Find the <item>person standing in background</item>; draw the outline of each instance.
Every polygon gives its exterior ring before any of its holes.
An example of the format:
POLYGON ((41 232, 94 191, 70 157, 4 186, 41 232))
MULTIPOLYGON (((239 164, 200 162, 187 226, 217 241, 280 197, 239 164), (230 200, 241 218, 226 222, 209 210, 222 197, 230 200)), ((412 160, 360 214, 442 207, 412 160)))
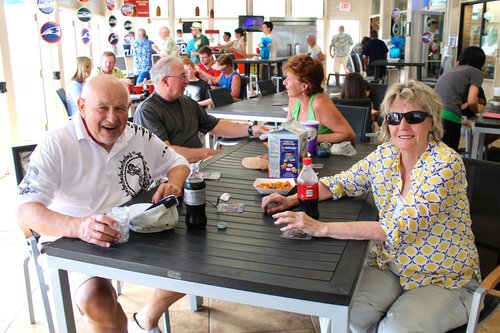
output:
POLYGON ((204 46, 209 46, 209 42, 208 38, 204 35, 202 33, 202 26, 200 22, 193 22, 191 29, 193 36, 193 48, 190 52, 191 59, 195 64, 199 64, 200 62, 198 50, 204 46))
POLYGON ((347 66, 347 62, 351 45, 353 45, 353 41, 350 35, 344 32, 344 25, 339 26, 338 34, 334 35, 331 40, 329 52, 331 57, 334 58, 334 70, 336 82, 336 85, 339 86, 339 77, 340 67, 342 66, 345 73, 349 73, 347 66))
POLYGON ((71 116, 75 115, 78 111, 77 101, 81 94, 83 86, 87 78, 90 76, 92 67, 92 62, 90 58, 85 56, 81 56, 76 58, 76 71, 67 86, 66 100, 68 111, 68 115, 71 116))
POLYGON ((438 80, 434 89, 441 98, 444 105, 441 115, 443 122, 444 133, 442 141, 456 151, 458 150, 462 123, 462 110, 468 109, 476 113, 482 110, 478 103, 478 98, 484 76, 481 70, 485 62, 486 57, 484 52, 480 47, 474 46, 470 46, 463 51, 460 55, 458 65, 447 70, 444 73, 438 80))
POLYGON ((223 42, 224 40, 225 44, 228 44, 230 42, 231 38, 231 33, 229 32, 224 32, 223 37, 223 42))
MULTIPOLYGON (((262 24, 261 28, 264 35, 270 39, 271 39, 271 44, 269 44, 269 59, 273 59, 277 57, 278 46, 278 42, 276 38, 273 38, 272 33, 273 27, 273 23, 269 21, 264 21, 262 24)), ((272 66, 269 64, 261 64, 260 67, 260 72, 261 80, 270 79, 272 78, 268 77, 267 76, 267 67, 264 66, 272 66)), ((274 72, 274 68, 270 69, 272 74, 274 72)))
MULTIPOLYGON (((365 63, 365 67, 368 68, 368 76, 374 75, 375 70, 375 66, 371 65, 374 61, 387 58, 387 54, 389 51, 386 44, 382 40, 378 39, 378 34, 377 30, 372 30, 370 33, 370 40, 363 49, 362 53, 364 56, 365 63)), ((383 77, 386 71, 386 67, 381 66, 379 76, 383 77)), ((381 77, 377 77, 374 79, 378 79, 381 77)))
POLYGON ((152 61, 151 56, 153 53, 153 42, 149 40, 147 35, 145 29, 138 29, 137 33, 137 37, 134 41, 132 46, 132 50, 134 69, 134 74, 139 75, 143 72, 151 69, 152 65, 152 61))
POLYGON ((159 30, 159 41, 153 44, 153 48, 159 55, 164 56, 179 56, 178 48, 175 41, 170 36, 170 31, 167 26, 162 26, 159 30))
POLYGON ((309 49, 307 53, 311 56, 311 58, 315 59, 322 62, 324 61, 324 55, 322 52, 321 48, 316 43, 316 36, 309 34, 306 39, 307 44, 309 45, 309 49))

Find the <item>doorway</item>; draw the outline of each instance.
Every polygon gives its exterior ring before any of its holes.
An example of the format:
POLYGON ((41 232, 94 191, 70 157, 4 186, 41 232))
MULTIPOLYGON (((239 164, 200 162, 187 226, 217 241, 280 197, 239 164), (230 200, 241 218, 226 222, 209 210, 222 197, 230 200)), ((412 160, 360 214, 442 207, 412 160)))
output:
POLYGON ((424 41, 420 41, 418 45, 420 45, 420 62, 426 63, 425 64, 422 71, 423 78, 432 79, 437 79, 440 73, 442 58, 443 60, 445 44, 443 40, 444 16, 444 12, 422 12, 424 13, 419 13, 421 25, 419 36, 425 36, 429 38, 424 41))

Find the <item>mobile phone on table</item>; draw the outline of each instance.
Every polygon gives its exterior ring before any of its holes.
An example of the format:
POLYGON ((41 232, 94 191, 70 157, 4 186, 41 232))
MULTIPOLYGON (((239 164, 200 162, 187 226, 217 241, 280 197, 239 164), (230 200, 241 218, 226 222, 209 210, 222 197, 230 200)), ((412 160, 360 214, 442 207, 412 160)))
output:
POLYGON ((179 202, 176 196, 174 195, 170 195, 163 198, 156 203, 147 208, 145 211, 147 211, 154 208, 159 206, 164 205, 167 209, 175 205, 178 206, 179 204, 179 202))

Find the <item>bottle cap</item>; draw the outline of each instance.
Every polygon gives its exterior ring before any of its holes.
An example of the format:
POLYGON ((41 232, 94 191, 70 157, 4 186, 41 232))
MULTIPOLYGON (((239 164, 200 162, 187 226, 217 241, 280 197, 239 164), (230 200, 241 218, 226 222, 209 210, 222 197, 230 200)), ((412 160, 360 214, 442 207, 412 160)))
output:
POLYGON ((306 158, 303 158, 302 163, 303 161, 303 165, 311 165, 312 163, 312 158, 308 157, 304 157, 306 158))

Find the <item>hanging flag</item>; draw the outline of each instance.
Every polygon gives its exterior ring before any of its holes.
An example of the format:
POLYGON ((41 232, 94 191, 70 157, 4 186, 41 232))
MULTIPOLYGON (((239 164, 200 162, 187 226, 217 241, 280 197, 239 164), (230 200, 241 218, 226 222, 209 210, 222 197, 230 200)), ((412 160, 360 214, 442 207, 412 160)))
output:
POLYGON ((149 0, 125 0, 125 4, 135 5, 134 6, 136 10, 135 16, 140 17, 150 17, 149 8, 149 0))
POLYGON ((43 40, 49 43, 56 43, 60 41, 62 34, 61 28, 60 27, 57 23, 53 22, 45 22, 47 23, 43 24, 40 30, 40 35, 43 40))

